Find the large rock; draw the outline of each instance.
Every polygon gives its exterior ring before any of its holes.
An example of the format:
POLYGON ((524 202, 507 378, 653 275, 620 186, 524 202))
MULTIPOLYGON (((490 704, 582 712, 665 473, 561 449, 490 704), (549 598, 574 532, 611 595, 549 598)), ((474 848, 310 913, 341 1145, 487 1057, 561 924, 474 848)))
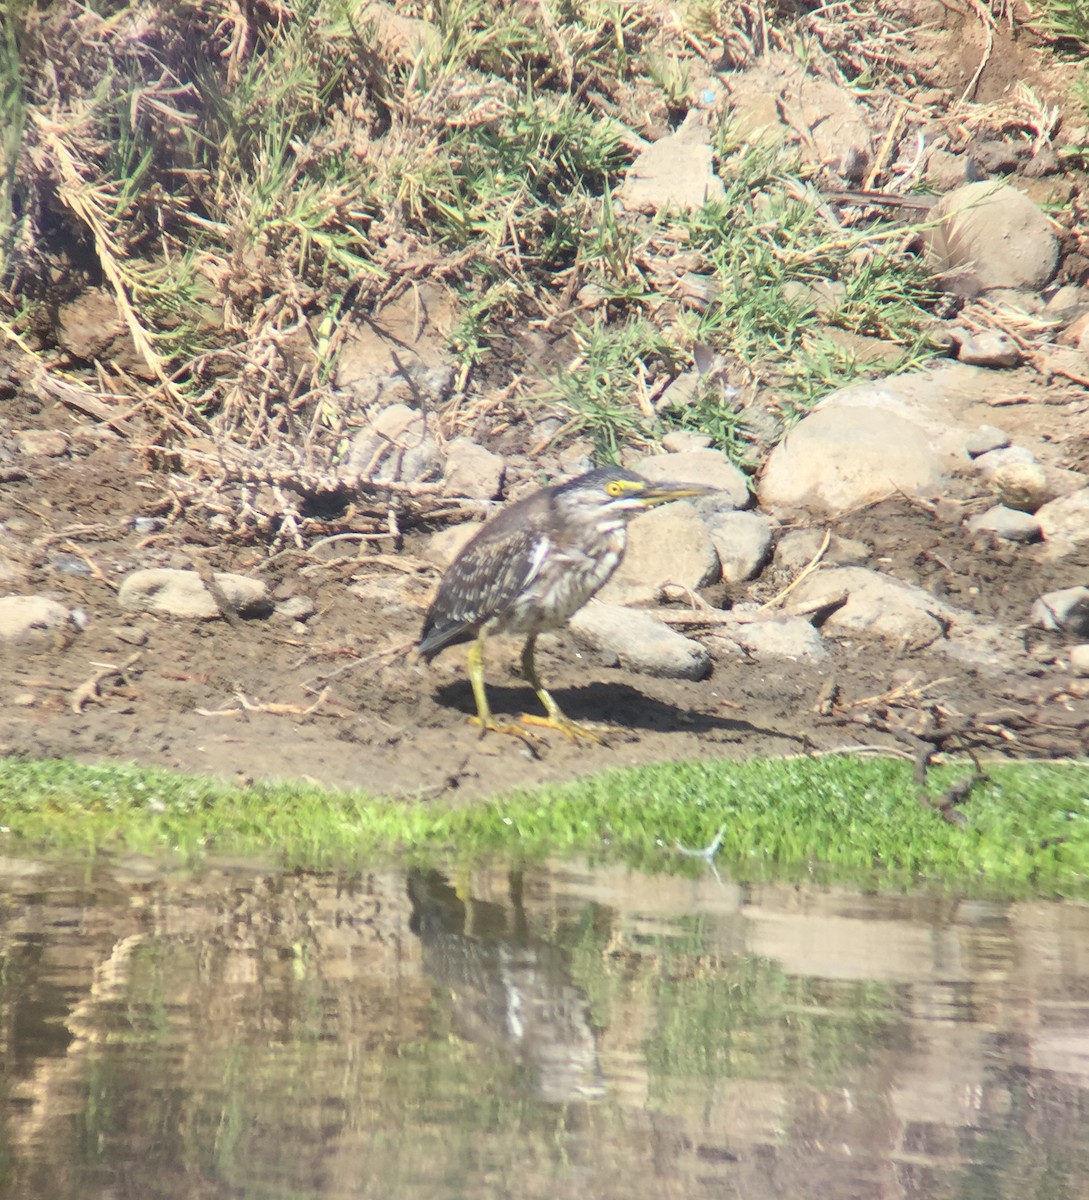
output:
POLYGON ((629 526, 627 554, 616 573, 599 595, 603 601, 615 604, 649 604, 657 600, 664 586, 669 583, 694 589, 716 582, 720 578, 721 567, 710 533, 692 506, 686 502, 675 502, 637 517, 629 526))
POLYGON ((38 595, 11 595, 0 598, 0 644, 15 644, 40 640, 72 626, 71 613, 65 606, 54 600, 38 595))
POLYGON ((670 628, 646 611, 594 601, 575 614, 569 623, 574 632, 596 649, 615 657, 627 668, 656 676, 697 680, 706 677, 711 667, 710 655, 704 646, 670 628))
POLYGON ((930 496, 942 492, 946 477, 942 459, 931 447, 922 428, 884 409, 820 408, 802 420, 771 453, 757 489, 761 506, 777 515, 801 508, 834 515, 900 492, 913 496, 930 496))
POLYGON ((1052 280, 1058 265, 1059 246, 1048 218, 1032 200, 1011 186, 982 180, 959 188, 943 197, 928 214, 932 226, 927 235, 928 247, 936 273, 957 276, 975 289, 1008 288, 1042 289, 1052 280))
MULTIPOLYGON (((221 617, 220 608, 197 572, 170 568, 151 568, 136 571, 126 577, 119 588, 118 600, 122 608, 131 611, 142 611, 192 619, 209 620, 221 617)), ((266 585, 261 581, 230 573, 214 573, 214 579, 232 610, 245 617, 262 617, 272 612, 273 604, 266 585)))
POLYGON ((878 637, 894 643, 906 642, 917 648, 928 645, 944 635, 949 626, 959 614, 924 590, 862 567, 844 567, 816 573, 801 583, 794 593, 795 602, 801 604, 846 592, 846 602, 829 616, 822 627, 828 635, 878 637))
POLYGON ((646 478, 655 482, 672 482, 697 484, 715 489, 719 494, 713 497, 718 512, 726 506, 737 509, 746 508, 751 499, 747 478, 743 472, 731 463, 724 453, 716 449, 702 448, 672 453, 648 456, 639 460, 635 469, 646 478))

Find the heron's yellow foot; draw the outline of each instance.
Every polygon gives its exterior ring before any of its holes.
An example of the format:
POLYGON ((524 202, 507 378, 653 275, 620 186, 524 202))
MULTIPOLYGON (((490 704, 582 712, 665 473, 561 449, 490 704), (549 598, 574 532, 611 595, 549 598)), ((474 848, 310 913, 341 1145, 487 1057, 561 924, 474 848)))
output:
POLYGON ((518 719, 523 724, 555 730, 576 743, 582 741, 599 745, 605 744, 609 734, 616 732, 614 727, 602 724, 587 725, 570 720, 561 713, 545 716, 522 713, 518 719))
POLYGON ((490 714, 485 717, 479 716, 472 716, 468 718, 470 723, 479 727, 481 738, 487 733, 492 732, 517 737, 532 748, 539 738, 531 732, 515 722, 504 722, 497 720, 490 714))

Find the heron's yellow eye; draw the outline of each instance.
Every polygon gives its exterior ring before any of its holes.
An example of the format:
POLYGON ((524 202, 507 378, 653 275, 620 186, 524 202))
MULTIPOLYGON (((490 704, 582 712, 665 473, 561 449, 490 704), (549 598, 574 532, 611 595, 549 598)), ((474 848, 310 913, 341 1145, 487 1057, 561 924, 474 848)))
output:
POLYGON ((623 482, 618 480, 613 480, 608 483, 605 489, 608 495, 614 498, 618 498, 624 494, 625 490, 623 482))

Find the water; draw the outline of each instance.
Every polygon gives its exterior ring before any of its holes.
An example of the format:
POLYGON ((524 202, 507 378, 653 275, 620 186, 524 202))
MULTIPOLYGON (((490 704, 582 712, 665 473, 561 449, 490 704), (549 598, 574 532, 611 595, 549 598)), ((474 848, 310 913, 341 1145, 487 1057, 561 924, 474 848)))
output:
POLYGON ((141 863, 69 869, 0 860, 0 1194, 23 1200, 198 1198, 653 1198, 1022 1200, 1089 1196, 1089 908, 1072 904, 997 904, 945 896, 877 896, 836 889, 641 876, 621 868, 562 865, 464 874, 386 870, 345 877, 278 874, 243 866, 167 873, 141 863))

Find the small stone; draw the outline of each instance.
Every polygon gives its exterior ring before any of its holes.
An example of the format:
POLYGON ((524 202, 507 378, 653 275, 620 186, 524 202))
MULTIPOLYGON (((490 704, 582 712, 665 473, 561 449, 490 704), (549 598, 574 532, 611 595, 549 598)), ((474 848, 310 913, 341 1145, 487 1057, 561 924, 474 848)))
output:
POLYGON ((1047 630, 1064 632, 1081 637, 1089 635, 1089 587, 1076 586, 1044 594, 1033 604, 1030 615, 1031 622, 1047 630))
POLYGON ((110 632, 117 640, 125 644, 136 646, 142 646, 146 644, 149 636, 147 631, 139 626, 130 625, 112 626, 110 632))
POLYGON ((985 452, 975 457, 974 464, 986 480, 990 480, 996 471, 1005 466, 1012 463, 1036 463, 1035 456, 1026 447, 1019 445, 1011 445, 985 452))
POLYGON ((1020 156, 1016 147, 1001 139, 977 141, 970 147, 971 160, 983 174, 1009 174, 1016 171, 1020 163, 1020 156))
POLYGON ((1036 511, 1035 515, 1041 526, 1045 537, 1050 540, 1064 539, 1073 542, 1083 542, 1089 539, 1089 487, 1084 487, 1043 504, 1036 511))
POLYGON ((55 632, 71 627, 71 613, 65 606, 47 597, 35 595, 13 595, 0 598, 0 643, 18 643, 42 639, 55 632))
POLYGON ((475 499, 491 500, 497 498, 501 492, 505 471, 505 464, 502 458, 466 437, 455 438, 448 446, 444 478, 445 491, 449 494, 475 499))
POLYGON ((1003 430, 992 425, 982 424, 968 435, 965 444, 965 450, 971 459, 977 459, 981 456, 993 451, 1008 448, 1011 442, 1010 436, 1003 430))
POLYGON ((432 563, 444 571, 454 560, 465 546, 481 530, 481 524, 474 522, 467 522, 435 532, 430 536, 425 544, 422 555, 425 560, 432 563))
POLYGON ((747 582, 758 575, 770 557, 774 523, 770 518, 758 513, 740 511, 714 514, 708 519, 707 524, 722 567, 722 578, 729 583, 747 582))
POLYGON ((1059 334, 1055 340, 1060 346, 1077 348, 1081 352, 1089 351, 1089 312, 1083 312, 1068 324, 1059 334))
POLYGON ((406 404, 396 403, 381 409, 372 419, 369 427, 362 430, 352 439, 340 473, 345 480, 361 479, 376 482, 394 481, 413 482, 431 479, 438 475, 441 465, 438 445, 428 430, 424 415, 406 404))
POLYGON ((288 598, 275 605, 275 615, 280 618, 303 623, 313 617, 317 610, 314 600, 308 595, 300 594, 288 598))
POLYGON ((67 454, 69 446, 68 438, 62 432, 54 430, 23 430, 14 435, 15 444, 21 454, 28 457, 61 457, 67 454))
MULTIPOLYGON (((119 589, 118 600, 122 608, 132 611, 144 611, 185 618, 205 620, 216 619, 222 615, 215 600, 196 571, 165 568, 151 568, 133 572, 124 579, 119 589)), ((273 606, 266 585, 261 581, 231 573, 215 573, 214 578, 227 600, 232 610, 245 617, 263 617, 270 613, 273 606)))
POLYGON ((957 360, 968 365, 992 368, 1007 368, 1017 366, 1021 360, 1021 351, 1012 338, 1005 334, 992 330, 985 330, 960 337, 957 355, 957 360))
POLYGON ((807 619, 799 616, 786 616, 771 619, 739 624, 731 629, 731 638, 756 657, 815 662, 827 658, 828 651, 820 634, 807 619))
POLYGON ((14 695, 10 698, 10 702, 13 706, 26 708, 33 707, 37 702, 37 696, 31 692, 21 692, 14 695))
POLYGON ((568 623, 575 632, 597 650, 616 655, 622 665, 629 669, 661 677, 696 680, 704 678, 710 670, 710 655, 704 646, 668 627, 648 612, 602 602, 594 601, 575 614, 568 623))
POLYGON ((997 468, 991 476, 990 482, 1002 503, 1009 508, 1034 514, 1050 497, 1047 473, 1041 465, 1037 463, 1010 462, 997 468))
POLYGON ((1003 540, 1021 543, 1032 543, 1040 540, 1043 536, 1038 520, 1025 512, 998 505, 971 518, 968 523, 968 529, 974 533, 991 533, 1003 540))
POLYGON ((681 430, 668 433, 662 439, 662 446, 665 451, 672 453, 683 453, 706 449, 711 446, 712 438, 708 435, 697 433, 692 431, 681 430))
POLYGON ((1068 655, 1071 669, 1075 674, 1084 677, 1089 675, 1089 644, 1080 644, 1071 648, 1068 655))
MULTIPOLYGON (((776 566, 792 572, 802 569, 816 557, 823 543, 824 531, 817 529, 800 529, 791 531, 781 536, 775 555, 776 566)), ((832 534, 821 561, 838 566, 861 566, 872 554, 871 548, 861 541, 832 534)))
POLYGON ((879 637, 893 643, 908 643, 917 648, 929 645, 946 635, 956 615, 954 610, 923 589, 901 582, 881 573, 858 567, 846 567, 816 572, 803 581, 794 593, 795 601, 801 603, 819 600, 828 595, 846 592, 848 600, 825 620, 823 630, 827 635, 840 636, 861 635, 879 637))

